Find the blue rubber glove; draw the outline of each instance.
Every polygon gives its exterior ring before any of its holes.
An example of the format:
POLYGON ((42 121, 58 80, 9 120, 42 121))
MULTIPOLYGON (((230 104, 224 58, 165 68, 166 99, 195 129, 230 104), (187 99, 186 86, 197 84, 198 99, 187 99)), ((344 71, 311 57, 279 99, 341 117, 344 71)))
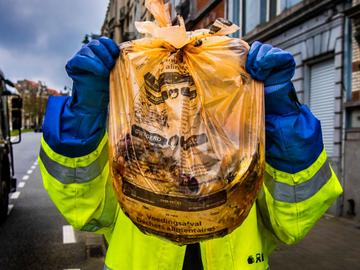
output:
POLYGON ((115 61, 119 54, 118 46, 110 39, 102 36, 99 40, 94 40, 83 46, 81 50, 67 63, 66 68, 69 77, 73 79, 73 91, 71 107, 76 111, 84 113, 96 113, 108 110, 107 109, 109 98, 109 75, 111 70, 115 64, 115 61))
POLYGON ((299 107, 299 103, 297 99, 295 90, 292 85, 291 80, 295 72, 295 62, 292 54, 279 48, 274 47, 268 44, 263 44, 260 42, 256 41, 251 45, 246 64, 246 69, 250 74, 252 78, 264 82, 265 92, 265 104, 266 114, 285 114, 295 110, 299 107))
POLYGON ((293 76, 295 71, 295 62, 293 57, 291 53, 285 51, 279 48, 274 47, 268 44, 263 44, 257 41, 252 44, 252 45, 250 50, 248 54, 248 58, 246 64, 246 69, 254 79, 264 82, 265 87, 276 85, 281 85, 281 84, 289 82, 293 76))
POLYGON ((246 67, 252 78, 264 82, 265 90, 265 118, 266 140, 266 160, 268 164, 277 169, 290 173, 296 173, 310 166, 316 159, 323 149, 322 137, 320 124, 305 105, 301 105, 297 99, 295 90, 291 80, 295 71, 295 62, 293 57, 290 53, 274 47, 268 44, 263 44, 259 42, 254 42, 249 52, 246 67))
POLYGON ((119 50, 116 44, 112 40, 102 36, 99 40, 93 40, 88 44, 83 46, 79 52, 67 63, 66 68, 68 74, 73 80, 73 95, 70 97, 50 97, 48 101, 43 129, 44 138, 47 143, 55 152, 68 157, 80 157, 88 154, 94 151, 106 132, 106 128, 107 110, 109 98, 109 75, 119 54, 119 50))

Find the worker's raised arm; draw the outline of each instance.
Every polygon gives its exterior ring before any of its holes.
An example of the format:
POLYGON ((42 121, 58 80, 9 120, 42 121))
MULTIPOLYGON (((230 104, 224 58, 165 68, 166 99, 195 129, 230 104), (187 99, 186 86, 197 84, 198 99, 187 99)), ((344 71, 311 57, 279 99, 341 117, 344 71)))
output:
POLYGON ((258 204, 264 221, 268 226, 281 241, 290 244, 302 239, 315 223, 325 212, 342 192, 341 186, 328 161, 323 143, 320 123, 309 110, 308 107, 299 103, 291 80, 295 70, 295 61, 291 54, 267 44, 256 42, 251 46, 246 68, 253 78, 264 82, 265 89, 266 157, 266 170, 263 188, 258 199, 258 204))
POLYGON ((39 158, 41 171, 44 185, 54 203, 67 220, 71 224, 77 229, 91 231, 109 232, 114 222, 117 210, 117 201, 115 197, 109 175, 106 124, 109 95, 109 74, 119 54, 119 49, 113 41, 107 38, 100 38, 99 40, 95 40, 86 45, 67 63, 66 68, 68 74, 73 80, 73 91, 71 97, 51 97, 48 102, 44 124, 39 158))

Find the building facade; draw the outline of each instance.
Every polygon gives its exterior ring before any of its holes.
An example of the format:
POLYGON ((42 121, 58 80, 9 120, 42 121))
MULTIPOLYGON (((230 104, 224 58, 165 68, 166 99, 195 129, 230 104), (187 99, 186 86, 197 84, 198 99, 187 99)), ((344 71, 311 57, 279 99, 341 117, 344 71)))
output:
POLYGON ((360 166, 358 165, 360 162, 360 0, 353 1, 351 9, 347 10, 346 14, 351 21, 351 50, 352 54, 351 61, 351 85, 352 91, 347 97, 345 106, 347 117, 347 122, 345 138, 345 163, 344 161, 345 171, 344 178, 346 179, 345 186, 345 196, 344 200, 347 207, 346 214, 360 220, 360 166))
MULTIPOLYGON (((233 5, 238 6, 242 12, 239 17, 233 16, 240 25, 242 37, 249 42, 260 40, 289 51, 294 55, 296 63, 296 69, 293 82, 300 101, 308 105, 311 110, 321 122, 324 142, 329 159, 343 186, 345 186, 344 155, 345 145, 344 136, 346 129, 346 112, 343 105, 350 90, 350 82, 347 78, 349 73, 348 69, 350 65, 349 33, 348 20, 344 14, 350 3, 346 1, 327 0, 287 1, 266 1, 258 0, 252 1, 244 0, 242 1, 233 1, 233 5), (261 10, 250 16, 252 10, 261 10)), ((329 212, 335 214, 342 214, 344 210, 344 197, 341 197, 329 212)))
MULTIPOLYGON (((359 43, 360 37, 358 7, 360 0, 214 0, 169 0, 173 19, 176 13, 183 15, 188 30, 208 27, 217 17, 224 17, 239 25, 241 30, 233 36, 240 37, 250 43, 256 40, 268 43, 291 52, 295 56, 296 70, 293 80, 300 102, 307 104, 321 122, 323 133, 324 142, 329 159, 345 190, 344 195, 335 203, 330 212, 337 215, 352 215, 352 203, 358 209, 360 218, 360 165, 360 134, 360 115, 358 105, 360 78, 359 53, 359 43)), ((106 18, 110 15, 115 1, 111 0, 106 18)), ((108 19, 105 19, 104 30, 107 26, 108 19)), ((132 25, 134 21, 129 20, 126 24, 132 25)))
POLYGON ((147 11, 145 7, 145 0, 110 0, 105 18, 104 23, 101 30, 102 35, 107 36, 117 41, 118 43, 134 39, 141 37, 136 31, 134 23, 136 21, 143 21, 151 19, 151 15, 147 11))

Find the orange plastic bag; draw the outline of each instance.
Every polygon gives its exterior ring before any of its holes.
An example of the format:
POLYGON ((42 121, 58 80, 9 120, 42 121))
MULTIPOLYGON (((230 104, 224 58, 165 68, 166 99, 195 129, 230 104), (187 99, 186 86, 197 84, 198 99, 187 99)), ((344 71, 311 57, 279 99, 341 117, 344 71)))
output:
POLYGON ((264 168, 264 124, 263 85, 251 79, 244 68, 249 47, 243 40, 224 36, 237 30, 236 26, 224 20, 217 20, 209 30, 203 29, 192 32, 186 32, 182 19, 179 26, 171 26, 164 6, 160 0, 147 1, 147 5, 160 25, 150 22, 136 23, 137 29, 150 37, 120 44, 121 55, 110 77, 110 105, 109 134, 110 163, 114 186, 122 209, 138 228, 144 232, 161 236, 179 244, 187 244, 228 234, 240 225, 248 214, 262 184, 264 168))

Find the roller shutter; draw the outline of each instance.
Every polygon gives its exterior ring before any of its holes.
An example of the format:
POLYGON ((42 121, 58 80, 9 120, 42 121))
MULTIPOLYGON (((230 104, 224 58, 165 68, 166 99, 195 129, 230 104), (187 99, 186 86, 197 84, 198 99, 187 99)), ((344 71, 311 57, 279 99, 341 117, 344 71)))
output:
POLYGON ((311 111, 313 112, 316 117, 320 120, 322 129, 324 143, 328 156, 332 157, 334 150, 334 130, 335 108, 334 85, 335 78, 334 61, 333 59, 325 61, 310 66, 310 98, 309 102, 311 111))

